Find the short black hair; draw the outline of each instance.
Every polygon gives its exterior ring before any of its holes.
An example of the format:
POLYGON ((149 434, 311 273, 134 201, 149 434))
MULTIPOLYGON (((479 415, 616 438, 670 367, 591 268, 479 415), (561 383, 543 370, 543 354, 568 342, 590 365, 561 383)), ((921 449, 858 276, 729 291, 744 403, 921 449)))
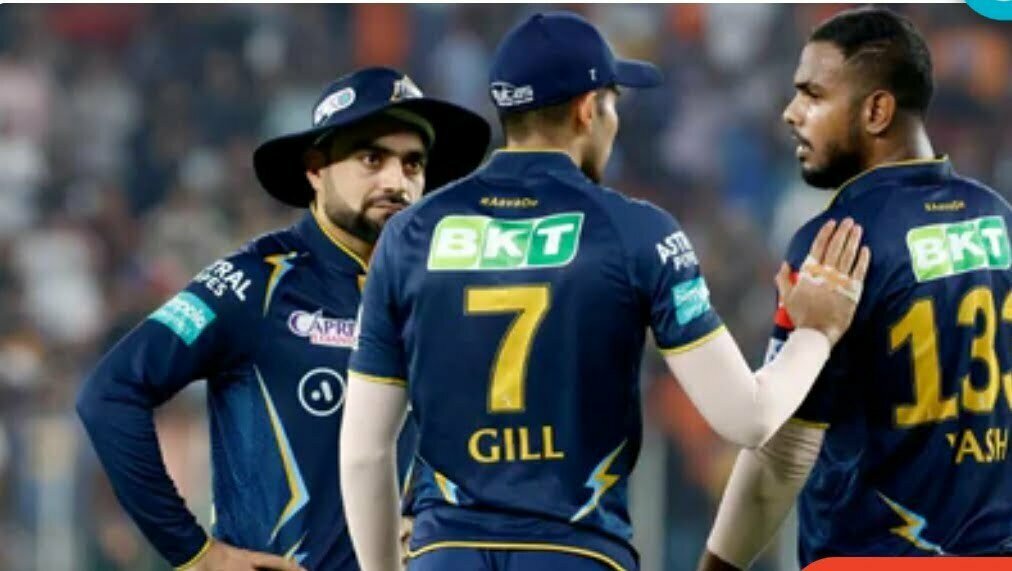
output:
MULTIPOLYGON (((553 129, 564 125, 570 115, 570 107, 578 96, 556 104, 518 112, 500 112, 499 119, 504 135, 508 138, 527 138, 535 131, 545 129, 553 129)), ((599 94, 597 101, 597 107, 599 111, 603 108, 603 93, 609 90, 618 91, 614 84, 594 90, 599 94)))
POLYGON ((931 55, 925 41, 914 25, 906 18, 886 9, 875 7, 861 7, 841 12, 819 25, 812 33, 809 42, 830 42, 840 49, 848 63, 858 67, 873 89, 885 89, 893 94, 900 109, 913 112, 923 118, 926 113, 934 90, 931 55))

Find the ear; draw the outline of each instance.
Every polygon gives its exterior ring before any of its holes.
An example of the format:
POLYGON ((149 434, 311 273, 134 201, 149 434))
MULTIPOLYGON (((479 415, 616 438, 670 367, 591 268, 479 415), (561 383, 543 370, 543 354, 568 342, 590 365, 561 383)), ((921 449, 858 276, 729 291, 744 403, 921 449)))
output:
POLYGON ((326 165, 326 158, 320 150, 314 148, 306 151, 303 156, 303 160, 307 179, 311 186, 318 192, 323 188, 323 184, 321 171, 326 165))
POLYGON ((874 136, 882 135, 891 125, 895 117, 896 109, 896 100, 893 94, 884 90, 877 90, 868 95, 865 100, 862 112, 862 117, 865 129, 868 133, 874 136))
POLYGON ((581 132, 589 130, 597 113, 597 99, 598 95, 596 91, 591 91, 577 97, 573 103, 573 107, 575 114, 575 119, 578 130, 581 132))

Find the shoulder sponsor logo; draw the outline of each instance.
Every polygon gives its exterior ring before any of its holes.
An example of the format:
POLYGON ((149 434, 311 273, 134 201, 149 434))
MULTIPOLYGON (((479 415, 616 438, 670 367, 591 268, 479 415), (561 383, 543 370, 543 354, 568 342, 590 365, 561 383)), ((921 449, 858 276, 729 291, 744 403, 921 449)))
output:
POLYGON ((1000 216, 989 216, 958 222, 915 227, 907 232, 906 241, 914 274, 919 283, 977 270, 1008 269, 1012 263, 1012 252, 1004 219, 1000 216))
POLYGON ((509 83, 500 81, 491 82, 490 88, 491 94, 495 102, 498 107, 512 107, 527 104, 534 101, 534 92, 533 87, 529 85, 521 86, 515 86, 509 83))
POLYGON ((230 262, 226 260, 217 260, 199 273, 193 280, 197 283, 202 283, 218 298, 222 297, 226 291, 231 291, 241 302, 246 300, 245 292, 251 284, 251 280, 246 278, 243 271, 237 268, 230 262))
POLYGON ((676 270, 693 267, 699 264, 698 259, 694 251, 692 246, 684 232, 679 231, 667 236, 663 241, 656 243, 656 249, 662 264, 666 264, 670 260, 676 270))
POLYGON ((324 317, 321 310, 311 313, 299 309, 290 314, 288 321, 288 327, 291 332, 300 337, 308 338, 312 344, 344 348, 353 348, 355 343, 355 327, 356 321, 352 319, 340 319, 324 317))
POLYGON ((578 252, 584 214, 580 212, 568 212, 539 218, 519 219, 499 219, 482 216, 449 216, 442 219, 436 226, 430 246, 427 269, 434 271, 516 270, 566 266, 573 260, 578 252))
POLYGON ((216 317, 215 312, 202 300, 197 296, 189 292, 180 292, 148 317, 161 323, 169 328, 189 346, 198 338, 203 331, 216 317))
POLYGON ((710 294, 707 286, 702 276, 682 282, 672 288, 673 302, 676 312, 676 318, 679 325, 685 325, 710 310, 710 294))
POLYGON ((356 98, 356 93, 354 89, 350 87, 346 87, 328 96, 319 103, 314 110, 313 119, 313 125, 318 126, 327 121, 332 115, 349 107, 353 104, 356 98))

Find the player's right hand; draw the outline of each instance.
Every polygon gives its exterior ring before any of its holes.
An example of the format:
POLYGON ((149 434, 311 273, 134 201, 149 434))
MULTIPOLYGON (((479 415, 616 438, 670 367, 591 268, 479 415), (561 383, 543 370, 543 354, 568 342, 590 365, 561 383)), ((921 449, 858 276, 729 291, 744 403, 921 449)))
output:
POLYGON ((306 571, 303 567, 292 561, 276 555, 240 549, 211 539, 211 544, 204 556, 194 565, 188 569, 195 571, 258 571, 262 570, 275 571, 306 571))
POLYGON ((780 297, 795 327, 814 329, 823 332, 834 346, 850 326, 860 298, 864 281, 870 262, 871 253, 867 246, 860 247, 862 227, 849 218, 845 218, 838 226, 834 220, 828 221, 820 230, 812 244, 809 255, 800 270, 796 284, 791 284, 789 267, 783 263, 775 279, 780 297))

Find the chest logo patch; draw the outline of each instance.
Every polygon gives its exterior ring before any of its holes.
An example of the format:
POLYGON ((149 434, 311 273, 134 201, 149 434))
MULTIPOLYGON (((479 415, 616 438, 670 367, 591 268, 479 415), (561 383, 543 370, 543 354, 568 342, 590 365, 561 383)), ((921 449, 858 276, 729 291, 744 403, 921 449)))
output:
POLYGON ((313 416, 324 417, 331 415, 339 409, 343 403, 345 397, 346 381, 339 373, 332 369, 325 367, 319 367, 308 372, 301 378, 298 388, 298 395, 301 406, 313 416))
POLYGON ((291 332, 299 337, 308 338, 312 344, 317 345, 344 348, 353 348, 355 339, 355 319, 340 319, 324 317, 321 310, 311 313, 301 310, 296 310, 290 314, 288 321, 288 327, 291 332))
POLYGON ((1008 269, 1012 263, 1012 251, 1004 219, 1000 216, 988 216, 958 222, 927 225, 909 229, 906 239, 914 275, 919 283, 977 270, 1008 269))
POLYGON ((573 260, 578 252, 584 214, 580 212, 567 212, 539 218, 517 219, 500 219, 483 216, 447 216, 437 224, 431 241, 427 266, 430 271, 448 271, 517 270, 566 266, 573 260))

